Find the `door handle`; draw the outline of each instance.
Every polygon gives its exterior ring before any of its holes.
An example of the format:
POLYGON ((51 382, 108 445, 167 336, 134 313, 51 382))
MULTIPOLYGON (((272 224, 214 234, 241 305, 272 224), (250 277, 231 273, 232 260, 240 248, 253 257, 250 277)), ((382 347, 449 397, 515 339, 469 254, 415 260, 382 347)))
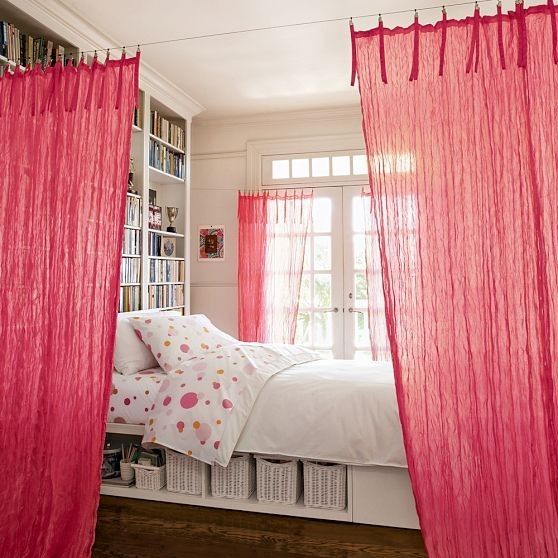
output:
POLYGON ((363 314, 366 312, 359 310, 355 309, 351 307, 349 307, 348 311, 351 313, 359 313, 363 314))
POLYGON ((338 307, 335 307, 329 310, 325 310, 324 313, 335 313, 339 312, 339 311, 338 307))

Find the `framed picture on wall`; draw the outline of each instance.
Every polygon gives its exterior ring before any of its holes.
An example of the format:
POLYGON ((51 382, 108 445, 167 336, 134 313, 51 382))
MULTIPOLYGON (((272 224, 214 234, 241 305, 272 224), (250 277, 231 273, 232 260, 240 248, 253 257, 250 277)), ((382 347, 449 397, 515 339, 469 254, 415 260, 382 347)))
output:
POLYGON ((216 262, 225 260, 225 229, 224 225, 199 225, 198 261, 211 261, 216 262))

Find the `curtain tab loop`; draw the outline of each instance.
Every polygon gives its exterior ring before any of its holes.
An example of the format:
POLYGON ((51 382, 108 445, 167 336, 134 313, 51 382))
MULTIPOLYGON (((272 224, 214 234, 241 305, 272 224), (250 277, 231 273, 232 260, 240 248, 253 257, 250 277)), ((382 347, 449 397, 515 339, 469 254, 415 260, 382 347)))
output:
POLYGON ((516 0, 517 31, 518 35, 518 62, 517 60, 518 67, 526 68, 527 64, 527 33, 523 0, 516 0))
MULTIPOLYGON (((357 69, 356 54, 356 41, 354 27, 352 18, 351 16, 349 23, 351 42, 351 54, 352 58, 351 67, 351 74, 350 85, 354 86, 356 78, 357 69)), ((139 50, 139 44, 138 47, 139 50)))
POLYGON ((438 71, 439 76, 443 76, 445 57, 446 44, 447 36, 447 12, 445 6, 442 6, 442 26, 441 39, 439 61, 439 73, 438 71))
POLYGON ((471 42, 466 68, 466 73, 470 73, 473 66, 473 58, 475 62, 474 71, 478 72, 479 56, 480 52, 479 41, 480 34, 479 30, 480 22, 480 9, 477 2, 475 2, 473 25, 471 42))
POLYGON ((415 81, 418 79, 419 67, 419 30, 420 28, 418 16, 418 10, 415 9, 414 20, 414 28, 413 51, 413 58, 411 71, 409 81, 415 81))
POLYGON ((383 22, 381 14, 379 14, 379 20, 378 24, 379 34, 379 52, 380 60, 381 78, 383 83, 386 84, 388 83, 387 76, 386 64, 385 55, 384 32, 383 22))

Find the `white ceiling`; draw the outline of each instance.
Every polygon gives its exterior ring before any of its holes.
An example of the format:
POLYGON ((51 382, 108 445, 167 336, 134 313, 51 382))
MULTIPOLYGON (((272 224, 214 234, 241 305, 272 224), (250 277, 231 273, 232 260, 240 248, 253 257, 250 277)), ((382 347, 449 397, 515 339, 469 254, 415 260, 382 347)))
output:
MULTIPOLYGON (((350 43, 347 21, 335 22, 201 39, 145 47, 142 51, 142 59, 176 84, 208 110, 200 116, 207 118, 219 118, 247 114, 344 106, 358 104, 358 90, 349 86, 350 62, 350 43)), ((66 5, 121 44, 127 45, 182 37, 301 22, 439 5, 441 0, 342 0, 159 0, 60 0, 66 5)), ((412 21, 412 14, 384 16, 386 26, 409 25, 412 21)), ((460 17, 472 13, 472 6, 449 8, 448 17, 460 17)), ((376 25, 376 18, 355 20, 356 29, 364 29, 376 25)), ((434 21, 439 15, 439 10, 421 13, 421 22, 434 21)), ((483 9, 483 14, 496 9, 491 5, 483 9)))

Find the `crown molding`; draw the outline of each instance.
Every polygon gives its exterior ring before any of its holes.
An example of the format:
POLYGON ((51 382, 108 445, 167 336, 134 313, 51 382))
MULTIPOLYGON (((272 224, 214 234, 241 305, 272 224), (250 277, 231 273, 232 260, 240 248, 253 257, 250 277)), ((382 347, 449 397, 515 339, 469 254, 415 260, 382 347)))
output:
POLYGON ((219 118, 196 118, 193 122, 193 127, 228 126, 240 127, 242 126, 265 125, 275 125, 279 122, 292 121, 328 121, 345 120, 353 118, 361 120, 361 113, 360 104, 347 106, 297 111, 291 111, 267 113, 260 113, 240 116, 219 118))
POLYGON ((228 151, 226 152, 220 152, 200 153, 191 155, 191 160, 206 160, 223 159, 238 158, 242 158, 246 157, 246 151, 228 151))
MULTIPOLYGON (((117 45, 122 43, 118 39, 100 31, 74 10, 60 0, 6 0, 12 5, 65 39, 83 51, 96 50, 103 50, 109 45, 117 45)), ((188 120, 206 109, 199 103, 187 94, 173 82, 168 79, 150 65, 141 61, 140 70, 140 88, 151 90, 158 100, 176 112, 185 116, 188 120)))

